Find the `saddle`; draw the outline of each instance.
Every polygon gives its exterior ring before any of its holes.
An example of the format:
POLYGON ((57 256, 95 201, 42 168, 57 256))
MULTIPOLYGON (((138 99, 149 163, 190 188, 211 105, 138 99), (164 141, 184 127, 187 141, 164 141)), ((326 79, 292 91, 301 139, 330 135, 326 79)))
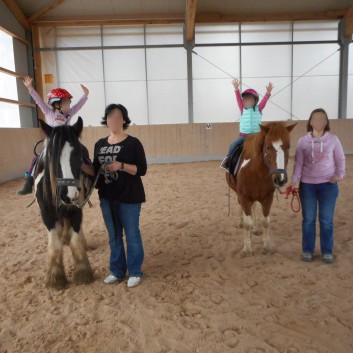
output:
POLYGON ((237 146, 236 147, 233 153, 230 157, 229 164, 229 173, 233 174, 236 177, 237 174, 239 169, 239 164, 241 157, 243 149, 243 143, 237 146))

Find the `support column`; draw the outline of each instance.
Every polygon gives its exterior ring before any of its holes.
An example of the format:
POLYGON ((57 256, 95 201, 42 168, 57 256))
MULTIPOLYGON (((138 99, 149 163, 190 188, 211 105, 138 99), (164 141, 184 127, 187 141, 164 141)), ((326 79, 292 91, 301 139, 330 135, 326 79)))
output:
POLYGON ((338 119, 347 119, 347 105, 348 83, 348 69, 349 49, 349 45, 353 39, 344 35, 344 20, 339 22, 338 31, 338 39, 340 47, 341 47, 340 52, 340 56, 339 79, 339 84, 338 119))
POLYGON ((192 55, 193 55, 192 51, 194 47, 195 43, 195 35, 194 35, 192 40, 190 41, 187 40, 186 31, 186 25, 184 25, 184 48, 186 49, 187 59, 187 78, 188 100, 188 120, 189 124, 194 122, 193 104, 193 81, 192 60, 192 55))

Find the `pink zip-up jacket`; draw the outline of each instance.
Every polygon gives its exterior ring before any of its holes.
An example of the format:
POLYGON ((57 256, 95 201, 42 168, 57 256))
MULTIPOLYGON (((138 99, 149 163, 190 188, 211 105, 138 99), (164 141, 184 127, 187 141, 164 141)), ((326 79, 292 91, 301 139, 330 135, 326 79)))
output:
POLYGON ((72 117, 74 115, 80 110, 87 100, 87 96, 83 95, 77 103, 71 107, 67 115, 62 114, 59 110, 54 110, 44 103, 42 99, 33 87, 28 90, 30 94, 45 116, 47 121, 49 125, 54 126, 64 125, 68 124, 72 117))
POLYGON ((327 183, 331 177, 338 177, 343 178, 345 175, 345 157, 343 149, 338 137, 328 132, 319 138, 313 137, 311 131, 308 134, 300 138, 297 145, 295 157, 295 164, 292 178, 292 182, 302 182, 312 184, 327 183))

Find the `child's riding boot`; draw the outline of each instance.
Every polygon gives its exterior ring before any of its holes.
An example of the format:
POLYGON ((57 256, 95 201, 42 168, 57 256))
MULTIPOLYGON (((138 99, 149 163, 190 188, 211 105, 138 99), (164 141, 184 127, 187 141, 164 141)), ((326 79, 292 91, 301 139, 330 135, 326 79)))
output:
POLYGON ((32 192, 33 185, 34 183, 34 179, 32 175, 27 172, 26 172, 25 176, 25 180, 23 185, 21 189, 17 191, 17 195, 24 195, 31 194, 32 192))
POLYGON ((221 168, 227 170, 225 171, 229 172, 229 168, 230 158, 227 156, 222 162, 220 166, 221 168))

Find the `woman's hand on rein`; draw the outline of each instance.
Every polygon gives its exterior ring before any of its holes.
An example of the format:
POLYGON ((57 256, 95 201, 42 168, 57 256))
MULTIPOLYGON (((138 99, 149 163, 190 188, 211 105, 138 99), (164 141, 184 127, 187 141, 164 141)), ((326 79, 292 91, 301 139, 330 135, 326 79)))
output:
POLYGON ((122 162, 115 161, 107 165, 106 170, 110 172, 114 172, 122 169, 122 162))
POLYGON ((298 182, 293 182, 293 181, 289 184, 289 188, 290 187, 293 189, 298 188, 298 182))

